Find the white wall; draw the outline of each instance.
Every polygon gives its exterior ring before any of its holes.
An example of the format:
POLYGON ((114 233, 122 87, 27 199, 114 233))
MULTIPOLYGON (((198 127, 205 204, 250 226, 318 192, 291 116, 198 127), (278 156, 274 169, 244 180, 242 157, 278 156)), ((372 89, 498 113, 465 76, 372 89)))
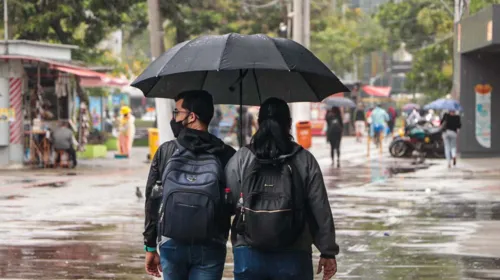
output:
MULTIPOLYGON (((9 122, 0 122, 0 166, 10 164, 22 164, 23 160, 23 144, 18 144, 14 145, 9 143, 9 122)), ((6 62, 0 62, 0 108, 10 108, 9 99, 9 77, 24 77, 24 70, 20 61, 12 61, 6 62)), ((24 81, 22 85, 26 85, 24 81)), ((24 86, 22 91, 24 94, 24 86)), ((23 117, 22 116, 15 116, 17 117, 23 117)))

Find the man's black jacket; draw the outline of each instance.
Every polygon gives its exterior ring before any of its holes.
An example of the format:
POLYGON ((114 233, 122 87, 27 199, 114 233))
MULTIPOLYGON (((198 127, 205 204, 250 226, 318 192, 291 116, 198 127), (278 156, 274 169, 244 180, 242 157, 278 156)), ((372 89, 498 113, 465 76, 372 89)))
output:
MULTIPOLYGON (((162 189, 155 189, 156 182, 161 180, 163 172, 169 159, 177 148, 177 143, 173 140, 164 143, 159 147, 152 161, 147 181, 145 197, 146 197, 145 212, 145 217, 144 244, 149 247, 156 247, 158 238, 157 233, 157 224, 159 217, 159 209, 162 198, 162 189)), ((235 150, 231 147, 225 144, 218 138, 206 132, 186 128, 182 130, 177 139, 178 143, 187 149, 196 153, 208 153, 215 154, 221 162, 223 169, 231 157, 235 154, 235 150)), ((220 223, 219 228, 219 233, 223 239, 227 240, 230 227, 230 212, 220 223)))

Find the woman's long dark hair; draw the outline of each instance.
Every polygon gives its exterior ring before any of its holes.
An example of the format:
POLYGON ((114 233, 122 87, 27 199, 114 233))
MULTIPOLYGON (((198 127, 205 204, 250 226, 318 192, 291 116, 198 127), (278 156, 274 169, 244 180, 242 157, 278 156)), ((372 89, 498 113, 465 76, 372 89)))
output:
POLYGON ((285 155, 291 153, 293 149, 292 135, 290 134, 291 124, 291 117, 288 105, 285 101, 277 98, 269 98, 261 105, 258 118, 259 128, 255 135, 253 137, 251 144, 257 158, 264 159, 275 159, 281 155, 285 155))

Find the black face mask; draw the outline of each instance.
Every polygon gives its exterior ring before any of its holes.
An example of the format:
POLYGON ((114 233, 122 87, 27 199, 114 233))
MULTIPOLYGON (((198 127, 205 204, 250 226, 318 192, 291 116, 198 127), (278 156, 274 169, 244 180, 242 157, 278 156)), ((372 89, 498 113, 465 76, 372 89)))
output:
POLYGON ((183 122, 185 120, 178 121, 178 123, 175 119, 171 119, 170 124, 174 137, 177 138, 180 133, 184 127, 183 122))
POLYGON ((180 133, 185 127, 183 123, 184 121, 188 119, 189 115, 186 118, 180 121, 176 121, 175 118, 172 118, 170 122, 170 125, 175 138, 177 138, 180 133))

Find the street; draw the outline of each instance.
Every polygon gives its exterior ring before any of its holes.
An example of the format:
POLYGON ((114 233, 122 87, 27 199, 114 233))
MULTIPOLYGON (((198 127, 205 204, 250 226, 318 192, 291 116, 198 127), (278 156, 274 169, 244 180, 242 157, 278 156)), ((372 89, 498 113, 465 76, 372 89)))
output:
MULTIPOLYGON (((337 231, 337 241, 341 248, 336 279, 500 279, 500 175, 498 162, 459 161, 456 169, 448 169, 444 160, 427 160, 425 165, 413 166, 410 159, 393 159, 388 156, 386 141, 382 156, 372 145, 371 158, 366 157, 366 143, 359 144, 352 138, 343 138, 342 147, 341 168, 332 167, 328 148, 324 138, 314 138, 314 147, 310 149, 322 167, 337 231)), ((111 158, 91 161, 82 160, 77 170, 0 170, 0 279, 152 279, 144 273, 144 255, 142 239, 144 200, 136 197, 135 190, 138 185, 143 192, 149 166, 145 162, 147 149, 136 148, 131 159, 117 160, 111 158)), ((223 279, 232 279, 232 255, 229 252, 223 279)), ((315 268, 319 252, 314 251, 315 268)))

